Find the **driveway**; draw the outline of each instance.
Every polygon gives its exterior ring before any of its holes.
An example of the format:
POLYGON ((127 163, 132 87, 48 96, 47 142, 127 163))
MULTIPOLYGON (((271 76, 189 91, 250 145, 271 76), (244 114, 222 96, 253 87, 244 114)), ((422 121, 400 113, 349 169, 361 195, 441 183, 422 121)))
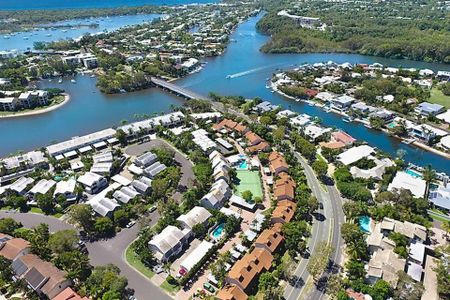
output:
MULTIPOLYGON (((155 148, 168 148, 173 149, 175 153, 174 160, 180 165, 181 169, 181 178, 178 186, 191 187, 192 183, 195 178, 193 171, 193 165, 191 161, 182 153, 177 149, 167 142, 161 139, 156 139, 145 143, 132 145, 125 149, 125 153, 131 156, 135 157, 140 155, 155 148)), ((177 201, 181 200, 181 192, 176 192, 172 197, 177 201)))

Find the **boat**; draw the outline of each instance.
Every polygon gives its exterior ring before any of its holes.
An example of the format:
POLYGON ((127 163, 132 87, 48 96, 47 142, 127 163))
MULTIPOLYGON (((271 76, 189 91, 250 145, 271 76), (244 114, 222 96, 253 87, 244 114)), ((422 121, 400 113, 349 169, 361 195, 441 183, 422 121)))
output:
POLYGON ((408 145, 414 142, 416 140, 413 138, 409 138, 411 139, 405 139, 401 141, 403 144, 407 144, 408 145))
POLYGON ((77 82, 75 81, 77 80, 73 79, 72 78, 71 83, 75 84, 77 82))
POLYGON ((53 35, 51 34, 46 34, 46 37, 51 37, 53 35))
POLYGON ((62 84, 63 81, 61 77, 58 81, 59 84, 62 84))
POLYGON ((65 29, 61 31, 64 33, 66 33, 68 31, 65 29))
POLYGON ((30 38, 26 37, 23 37, 24 40, 28 40, 30 38))
POLYGON ((227 75, 226 78, 227 79, 231 79, 232 78, 231 75, 227 75))
POLYGON ((324 110, 327 114, 328 113, 331 111, 331 108, 329 107, 325 107, 324 110))
POLYGON ((91 78, 95 78, 96 77, 95 74, 91 74, 90 77, 91 78))
POLYGON ((364 127, 371 129, 373 127, 369 124, 364 124, 364 127))
POLYGON ((350 116, 342 119, 344 122, 349 123, 353 121, 354 119, 354 118, 350 116))
POLYGON ((5 34, 4 39, 9 39, 11 37, 7 35, 6 36, 5 34))

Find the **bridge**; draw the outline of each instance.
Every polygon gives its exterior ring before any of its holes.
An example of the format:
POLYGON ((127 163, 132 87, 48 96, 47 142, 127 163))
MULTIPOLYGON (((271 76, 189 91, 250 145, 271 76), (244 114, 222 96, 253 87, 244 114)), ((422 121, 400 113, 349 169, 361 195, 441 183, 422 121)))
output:
POLYGON ((157 86, 163 89, 171 92, 178 95, 179 96, 189 99, 210 100, 209 97, 203 96, 185 88, 183 88, 177 85, 164 80, 153 77, 150 78, 151 82, 157 86))

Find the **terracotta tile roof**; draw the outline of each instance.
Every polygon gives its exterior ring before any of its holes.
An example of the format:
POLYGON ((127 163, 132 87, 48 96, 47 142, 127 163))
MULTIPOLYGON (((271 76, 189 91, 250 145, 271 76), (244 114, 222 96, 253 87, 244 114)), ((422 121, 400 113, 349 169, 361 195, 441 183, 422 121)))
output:
POLYGON ((351 299, 358 300, 364 300, 366 299, 364 295, 364 294, 358 292, 352 291, 354 290, 347 289, 346 292, 347 296, 351 298, 351 299))
MULTIPOLYGON (((30 271, 34 269, 45 277, 49 279, 40 289, 43 293, 47 295, 51 293, 54 288, 63 283, 67 281, 66 277, 67 273, 58 269, 52 264, 48 262, 44 261, 37 256, 33 254, 28 254, 18 258, 28 269, 30 271)), ((24 276, 28 276, 26 272, 24 276)))
POLYGON ((0 234, 0 238, 9 238, 8 240, 2 243, 0 243, 0 256, 2 256, 9 260, 14 260, 21 252, 30 247, 30 243, 25 240, 20 238, 13 238, 7 235, 0 234))
POLYGON ((255 246, 258 247, 263 247, 270 251, 272 253, 280 246, 284 239, 280 231, 281 228, 278 226, 269 229, 265 229, 256 240, 255 242, 255 246))
POLYGON ((273 257, 270 252, 264 249, 259 248, 255 248, 251 253, 247 254, 240 260, 236 262, 230 270, 228 277, 233 280, 238 282, 242 289, 245 290, 256 277, 264 270, 266 271, 270 269, 273 259, 273 257))
POLYGON ((269 149, 271 145, 264 141, 263 141, 258 144, 254 146, 251 146, 246 149, 247 152, 252 153, 258 152, 261 151, 265 151, 269 149))
POLYGON ((283 223, 290 222, 294 216, 295 215, 296 205, 294 202, 287 200, 282 200, 277 203, 277 207, 275 209, 272 214, 272 223, 276 223, 280 222, 283 223))
POLYGON ((294 199, 295 195, 295 187, 296 185, 293 179, 288 175, 284 173, 281 174, 284 174, 281 178, 276 181, 274 188, 274 195, 277 200, 292 199, 294 199))
POLYGON ((242 124, 240 123, 239 123, 235 126, 234 130, 240 133, 243 133, 248 131, 248 128, 242 124))
POLYGON ((342 148, 346 146, 344 143, 340 142, 323 142, 319 143, 320 146, 325 148, 334 149, 338 149, 342 148))
POLYGON ((269 167, 272 173, 273 173, 277 174, 288 169, 289 167, 285 160, 285 159, 280 153, 276 152, 272 152, 269 156, 270 165, 269 167))
POLYGON ((217 299, 224 300, 246 300, 249 298, 248 297, 245 292, 244 292, 235 285, 227 285, 221 289, 218 293, 215 298, 217 299))
POLYGON ((66 289, 62 291, 62 292, 52 299, 53 300, 89 300, 89 298, 80 296, 69 287, 66 288, 66 289))
POLYGON ((255 145, 264 140, 259 136, 251 131, 249 131, 245 133, 245 138, 251 143, 249 144, 255 145))
POLYGON ((236 122, 229 119, 225 119, 220 122, 214 125, 213 124, 213 129, 216 130, 220 130, 224 128, 225 126, 228 129, 233 129, 235 128, 237 124, 236 122))
POLYGON ((357 140, 348 134, 342 131, 336 131, 338 132, 334 132, 331 134, 333 138, 335 141, 345 143, 343 144, 348 145, 353 143, 357 140))
POLYGON ((319 92, 318 90, 310 89, 306 89, 305 92, 310 98, 312 98, 316 96, 319 92))

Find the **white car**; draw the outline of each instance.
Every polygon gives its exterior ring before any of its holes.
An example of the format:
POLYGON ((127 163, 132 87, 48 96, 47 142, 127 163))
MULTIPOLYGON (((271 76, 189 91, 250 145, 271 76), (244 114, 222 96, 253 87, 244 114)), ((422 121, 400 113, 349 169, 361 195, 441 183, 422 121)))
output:
POLYGON ((130 228, 134 226, 136 222, 137 221, 132 220, 134 221, 129 222, 126 226, 126 228, 130 228))

